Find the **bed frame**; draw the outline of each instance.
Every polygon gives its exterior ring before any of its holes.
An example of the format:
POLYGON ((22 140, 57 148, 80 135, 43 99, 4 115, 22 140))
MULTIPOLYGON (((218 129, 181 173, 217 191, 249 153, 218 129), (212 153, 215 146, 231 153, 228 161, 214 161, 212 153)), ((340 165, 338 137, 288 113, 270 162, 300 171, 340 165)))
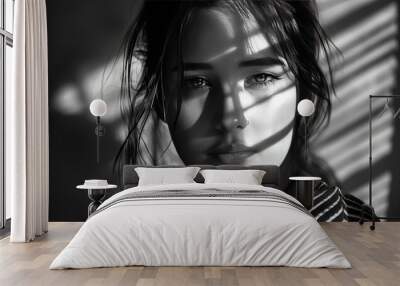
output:
MULTIPOLYGON (((282 178, 279 167, 272 165, 256 165, 252 166, 230 165, 189 165, 192 166, 196 166, 202 169, 210 169, 233 170, 254 169, 267 171, 263 178, 262 184, 265 186, 272 187, 282 190, 286 190, 288 185, 288 180, 282 178)), ((126 165, 123 167, 122 182, 122 188, 125 189, 137 186, 138 184, 139 178, 135 170, 136 167, 162 168, 166 168, 185 167, 181 165, 146 166, 140 165, 126 165)), ((195 179, 196 182, 200 183, 204 182, 204 179, 199 172, 195 179)))

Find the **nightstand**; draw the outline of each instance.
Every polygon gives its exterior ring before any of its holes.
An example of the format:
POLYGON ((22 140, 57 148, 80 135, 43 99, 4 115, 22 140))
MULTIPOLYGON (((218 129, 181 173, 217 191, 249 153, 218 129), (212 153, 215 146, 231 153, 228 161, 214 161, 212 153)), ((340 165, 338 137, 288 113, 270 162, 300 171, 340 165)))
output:
POLYGON ((296 199, 300 201, 304 206, 306 209, 310 210, 313 206, 313 201, 315 186, 316 183, 322 179, 319 177, 315 177, 299 176, 297 177, 289 177, 289 180, 294 181, 296 185, 295 186, 295 195, 296 199))
POLYGON ((84 189, 87 190, 89 199, 91 200, 91 202, 88 207, 88 217, 99 207, 105 197, 106 193, 106 191, 117 188, 117 185, 108 184, 99 186, 87 184, 85 180, 85 184, 76 186, 76 188, 80 190, 84 189))

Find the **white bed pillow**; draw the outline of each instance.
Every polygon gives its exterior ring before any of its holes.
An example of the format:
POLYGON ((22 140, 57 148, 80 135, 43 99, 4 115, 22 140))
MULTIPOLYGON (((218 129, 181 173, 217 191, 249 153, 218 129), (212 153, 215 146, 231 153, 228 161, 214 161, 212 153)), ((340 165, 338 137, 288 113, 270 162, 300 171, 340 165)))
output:
POLYGON ((138 186, 155 185, 176 184, 195 183, 194 179, 198 173, 200 169, 199 167, 193 167, 171 168, 154 168, 138 167, 134 169, 137 173, 139 178, 138 186))
POLYGON ((261 185, 263 177, 266 172, 262 170, 253 170, 249 169, 243 170, 222 170, 207 169, 199 171, 205 179, 205 183, 229 183, 238 184, 257 185, 261 185))

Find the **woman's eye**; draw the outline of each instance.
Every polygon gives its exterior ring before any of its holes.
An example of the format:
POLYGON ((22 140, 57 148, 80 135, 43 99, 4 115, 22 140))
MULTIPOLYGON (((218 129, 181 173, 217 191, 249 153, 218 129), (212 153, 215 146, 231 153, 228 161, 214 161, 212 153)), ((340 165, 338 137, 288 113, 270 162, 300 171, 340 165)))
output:
POLYGON ((196 78, 191 78, 185 79, 185 83, 187 87, 192 88, 199 89, 206 88, 210 88, 211 86, 210 82, 203 78, 199 77, 194 77, 196 78))
POLYGON ((254 76, 254 80, 258 83, 261 83, 266 82, 268 78, 267 74, 263 73, 262 74, 258 74, 254 76))
POLYGON ((252 75, 245 79, 245 83, 244 84, 245 88, 256 89, 268 87, 273 84, 275 80, 279 80, 280 76, 264 73, 260 73, 258 74, 252 75))

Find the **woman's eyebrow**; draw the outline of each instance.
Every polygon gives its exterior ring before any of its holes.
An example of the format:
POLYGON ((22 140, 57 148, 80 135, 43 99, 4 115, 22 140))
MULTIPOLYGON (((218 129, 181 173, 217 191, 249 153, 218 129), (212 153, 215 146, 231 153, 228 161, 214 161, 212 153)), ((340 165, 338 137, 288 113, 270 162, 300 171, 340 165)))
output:
MULTIPOLYGON (((187 71, 200 70, 209 70, 213 69, 212 65, 208 63, 207 63, 185 62, 187 63, 183 63, 183 70, 187 71)), ((172 70, 175 71, 179 70, 178 69, 178 66, 174 66, 172 70)))
MULTIPOLYGON (((242 61, 239 63, 239 67, 260 66, 271 66, 278 65, 285 66, 285 64, 281 59, 273 57, 262 57, 260 58, 250 59, 242 61)), ((187 63, 183 63, 183 70, 188 71, 205 70, 209 70, 213 69, 213 67, 210 63, 200 62, 185 62, 187 63)), ((176 71, 178 70, 178 66, 174 66, 172 70, 176 71)))
POLYGON ((239 63, 239 67, 259 66, 271 66, 278 65, 285 66, 285 64, 281 59, 273 57, 264 57, 260 58, 252 59, 242 61, 239 63))

